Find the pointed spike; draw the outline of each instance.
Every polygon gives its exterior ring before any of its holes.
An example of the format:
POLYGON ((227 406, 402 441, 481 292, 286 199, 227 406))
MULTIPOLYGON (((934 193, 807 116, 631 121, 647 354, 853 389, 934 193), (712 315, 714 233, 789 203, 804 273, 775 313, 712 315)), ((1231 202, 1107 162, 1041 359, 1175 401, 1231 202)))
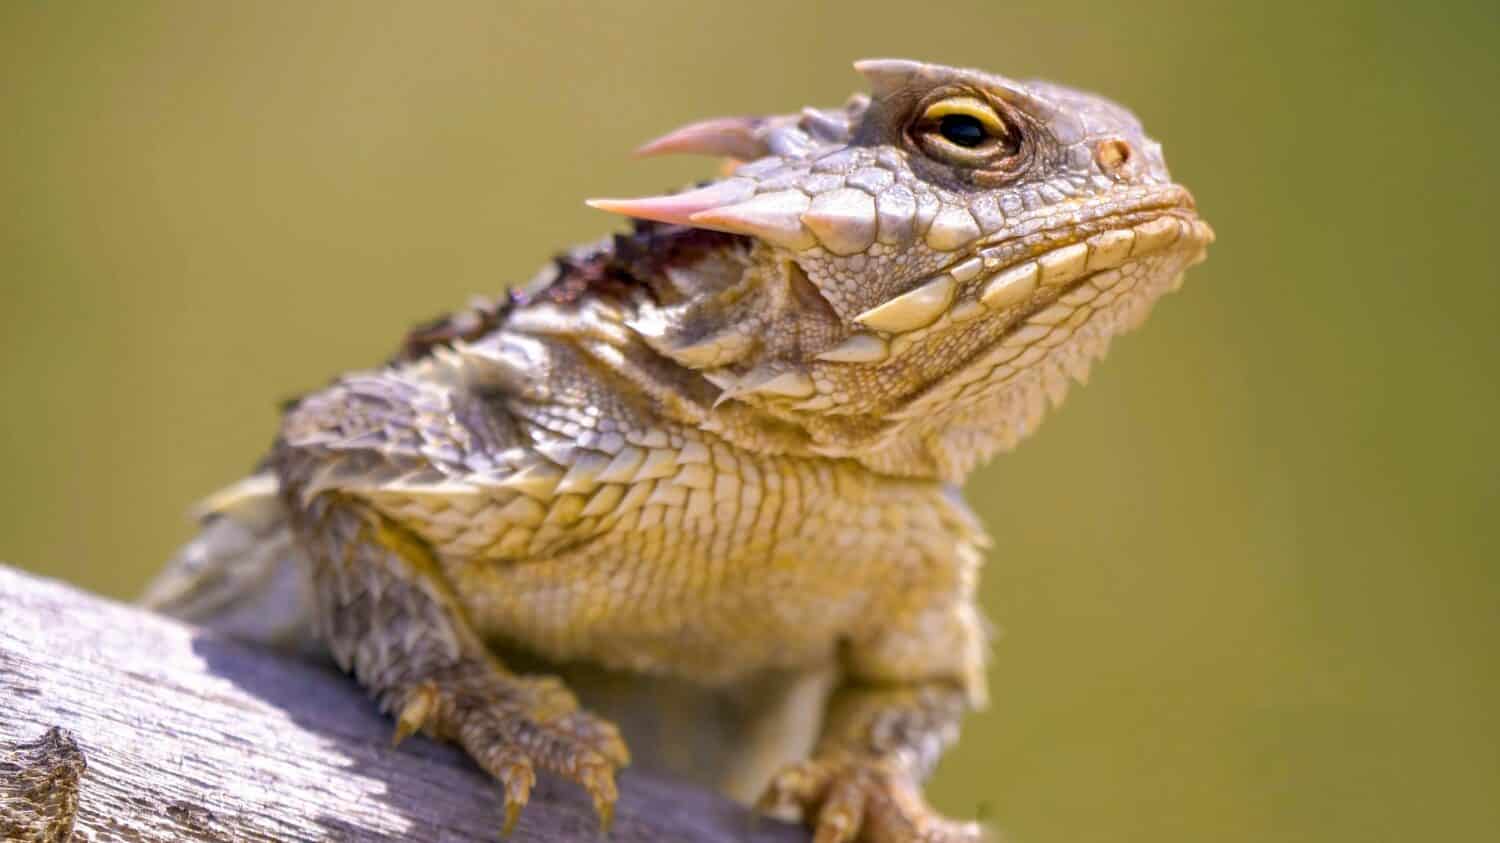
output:
POLYGON ((938 319, 951 303, 957 285, 950 275, 943 274, 918 287, 864 312, 855 317, 855 321, 873 329, 894 333, 900 333, 925 327, 938 319))
POLYGON ((610 458, 591 453, 579 455, 556 486, 555 490, 556 494, 575 493, 588 493, 598 486, 597 476, 611 463, 610 458))
POLYGON ((697 154, 723 156, 746 161, 766 156, 770 151, 757 132, 765 120, 757 117, 724 117, 704 120, 688 124, 652 140, 635 150, 634 155, 640 157, 673 154, 697 154))
POLYGON ((758 368, 740 375, 730 374, 727 382, 717 384, 722 391, 711 406, 715 409, 727 402, 753 391, 775 374, 768 369, 758 368))
POLYGON ((613 458, 607 467, 595 478, 602 483, 623 483, 628 482, 639 468, 645 457, 645 452, 635 447, 625 447, 617 454, 613 458))
POLYGON ((1092 363, 1089 354, 1081 350, 1075 350, 1064 357, 1062 363, 1069 376, 1079 383, 1084 385, 1088 383, 1092 363))
POLYGON ((922 72, 925 66, 921 62, 899 59, 866 59, 854 62, 854 69, 866 78, 874 98, 879 99, 908 87, 911 81, 922 72))
POLYGON ((743 390, 739 390, 734 384, 722 388, 722 390, 711 405, 711 409, 717 409, 722 405, 742 394, 743 390))
POLYGON ((630 199, 588 199, 585 203, 594 208, 635 218, 675 224, 703 227, 713 227, 691 221, 693 216, 702 212, 748 199, 754 192, 754 183, 745 178, 730 178, 704 187, 676 194, 630 199))
POLYGON ((1159 251, 1177 240, 1181 232, 1181 228, 1176 218, 1163 216, 1135 226, 1134 231, 1136 235, 1131 255, 1135 256, 1159 251))
POLYGON ((268 472, 253 475, 215 492, 196 505, 192 511, 193 517, 201 519, 216 513, 226 513, 235 515, 242 520, 252 518, 267 501, 274 501, 279 488, 279 481, 273 473, 268 472))
POLYGON ((986 307, 997 310, 1006 308, 1028 299, 1036 289, 1041 267, 1034 261, 1028 261, 1023 264, 1009 268, 998 273, 987 283, 980 296, 982 304, 986 307))
POLYGON ((658 349, 682 364, 697 369, 717 368, 736 362, 744 357, 755 345, 756 341, 754 337, 746 333, 737 325, 717 334, 704 338, 695 343, 658 349))
POLYGON ((811 398, 791 405, 793 409, 805 411, 820 411, 830 409, 838 405, 836 401, 831 395, 816 395, 811 398))
POLYGON ((715 386, 722 390, 727 390, 733 388, 738 382, 738 376, 729 370, 722 369, 702 372, 703 377, 715 386))
POLYGON ((1086 243, 1073 243, 1041 255, 1037 260, 1040 270, 1039 284, 1046 286, 1055 286, 1070 283, 1084 274, 1089 248, 1086 243))
POLYGON ((844 141, 848 139, 850 132, 849 122, 844 116, 836 112, 830 112, 806 106, 802 112, 798 123, 804 130, 821 139, 831 141, 844 141))
POLYGON ((843 363, 863 363, 884 361, 889 355, 889 350, 885 341, 877 336, 862 333, 852 335, 841 343, 816 355, 818 360, 843 363))
POLYGON ((691 214, 690 225, 750 235, 793 250, 803 250, 816 245, 817 241, 802 223, 802 215, 810 206, 810 198, 795 189, 758 195, 741 202, 716 207, 691 214))
POLYGON ((809 375, 799 371, 790 370, 777 373, 760 381, 753 387, 740 392, 754 392, 762 394, 798 398, 807 398, 815 394, 815 386, 809 375))
POLYGON ((580 513, 580 517, 593 517, 604 516, 615 510, 625 493, 625 488, 622 484, 612 483, 600 487, 593 495, 580 513))
POLYGON ((771 373, 763 369, 755 369, 741 375, 728 374, 728 379, 718 379, 725 382, 718 382, 721 392, 714 401, 712 408, 716 409, 723 404, 753 390, 770 377, 771 373))
POLYGON ((1054 408, 1060 407, 1066 396, 1068 385, 1067 377, 1061 369, 1043 371, 1042 382, 1044 389, 1054 408))
POLYGON ((517 496, 499 510, 497 517, 503 521, 529 527, 534 527, 540 525, 546 516, 547 509, 530 497, 522 496, 517 496))
POLYGON ((711 455, 707 447, 702 442, 695 440, 687 440, 677 454, 676 460, 679 464, 700 463, 710 463, 711 455))
POLYGON ((676 451, 668 449, 653 449, 648 450, 645 460, 632 479, 632 484, 639 484, 644 480, 658 479, 670 476, 676 471, 676 451))
POLYGON ((820 194, 811 202, 807 212, 802 215, 802 221, 828 250, 839 255, 853 255, 867 250, 875 239, 877 222, 875 200, 870 194, 855 188, 840 188, 820 194))
POLYGON ((341 464, 346 461, 341 458, 333 461, 315 470, 305 484, 300 496, 304 505, 308 504, 321 492, 336 488, 341 471, 347 470, 341 464))
POLYGON ((550 464, 535 463, 510 474, 498 481, 496 485, 520 492, 534 498, 549 499, 553 496, 557 485, 563 474, 561 470, 550 464))

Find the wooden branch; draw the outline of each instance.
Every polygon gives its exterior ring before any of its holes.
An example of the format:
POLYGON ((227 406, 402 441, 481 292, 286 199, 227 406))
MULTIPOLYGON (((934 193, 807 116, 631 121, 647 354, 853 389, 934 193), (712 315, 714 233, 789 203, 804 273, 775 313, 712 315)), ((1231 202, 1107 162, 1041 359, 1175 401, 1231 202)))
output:
MULTIPOLYGON (((0 566, 0 840, 66 840, 68 804, 76 800, 76 840, 312 841, 347 840, 496 841, 503 812, 498 788, 459 752, 418 737, 391 749, 391 725, 347 677, 0 566)), ((708 791, 626 770, 611 842, 806 843, 802 830, 761 818, 708 791)), ((512 839, 521 842, 601 841, 591 806, 578 788, 543 775, 512 839)))

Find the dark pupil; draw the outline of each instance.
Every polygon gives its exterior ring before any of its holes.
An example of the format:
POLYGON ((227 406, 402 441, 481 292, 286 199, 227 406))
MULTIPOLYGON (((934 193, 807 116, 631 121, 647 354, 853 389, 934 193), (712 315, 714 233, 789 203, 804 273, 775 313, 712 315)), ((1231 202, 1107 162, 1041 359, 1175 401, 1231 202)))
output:
POLYGON ((953 143, 960 146, 970 148, 978 146, 985 140, 987 133, 982 123, 976 118, 970 115, 962 114, 950 114, 942 117, 939 126, 940 131, 944 138, 953 143))

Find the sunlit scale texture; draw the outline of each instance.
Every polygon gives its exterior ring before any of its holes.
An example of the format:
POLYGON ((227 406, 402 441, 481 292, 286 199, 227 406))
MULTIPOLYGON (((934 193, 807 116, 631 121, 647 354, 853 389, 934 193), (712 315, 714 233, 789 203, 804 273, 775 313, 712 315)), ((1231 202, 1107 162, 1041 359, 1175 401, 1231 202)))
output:
MULTIPOLYGON (((947 820, 927 807, 918 788, 956 736, 964 710, 985 704, 987 635, 974 599, 985 537, 955 491, 973 466, 1030 433, 1115 336, 1136 326, 1214 238, 1132 115, 1102 99, 1055 86, 903 60, 858 62, 872 89, 837 109, 695 123, 646 145, 644 152, 730 154, 724 177, 683 192, 635 200, 594 200, 596 207, 638 218, 631 232, 569 251, 520 292, 417 328, 386 367, 349 374, 290 405, 264 473, 216 497, 205 530, 155 588, 153 602, 195 617, 220 569, 263 566, 265 584, 311 567, 311 619, 335 657, 396 715, 400 736, 420 729, 458 742, 506 787, 506 827, 514 824, 539 766, 582 784, 607 828, 617 796, 613 774, 630 759, 616 726, 583 709, 563 685, 521 676, 495 659, 487 641, 557 664, 588 661, 610 670, 695 683, 706 695, 739 695, 771 673, 827 678, 799 705, 760 704, 801 725, 751 750, 692 754, 678 764, 774 811, 800 814, 824 840, 978 840, 978 825, 947 820), (245 551, 250 534, 275 537, 276 554, 245 551), (945 118, 958 110, 974 121, 958 134, 945 118)), ((263 602, 252 586, 234 604, 263 602)))
MULTIPOLYGON (((4 345, 0 562, 128 601, 196 527, 186 513, 196 500, 257 464, 287 398, 325 387, 336 372, 378 364, 400 344, 402 328, 523 283, 561 247, 619 229, 581 198, 656 193, 723 175, 724 162, 675 154, 636 161, 631 150, 677 125, 728 114, 800 121, 802 103, 838 116, 860 83, 845 67, 857 56, 893 54, 1067 82, 1128 104, 1220 236, 1179 295, 1163 299, 1143 331, 1111 344, 1109 356, 1022 447, 969 474, 963 495, 992 536, 977 597, 996 628, 988 660, 992 705, 970 717, 923 793, 949 815, 989 817, 1008 839, 1067 843, 1486 840, 1500 824, 1500 686, 1496 495, 1500 289, 1490 256, 1500 111, 1484 106, 1500 72, 1500 17, 1488 2, 997 3, 992 0, 605 4, 310 4, 275 0, 237 5, 144 0, 129 4, 0 3, 0 185, 0 345, 4 345)), ((654 764, 656 735, 694 735, 679 753, 701 757, 716 720, 676 701, 667 682, 622 675, 614 688, 650 686, 654 705, 613 705, 608 691, 567 673, 582 702, 625 729, 637 768, 654 764)), ((805 343, 855 365, 896 348, 895 339, 864 328, 841 353, 810 329, 805 343)), ((274 518, 241 531, 244 552, 279 558, 292 537, 274 518)), ((696 365, 731 366, 758 328, 706 345, 696 365)), ((967 437, 990 443, 989 416, 975 407, 967 437)), ((744 138, 710 156, 754 157, 744 138)), ((0 742, 38 734, 12 722, 0 742)), ((263 625, 276 602, 240 616, 263 625)), ((554 671, 507 654, 516 670, 554 671)))

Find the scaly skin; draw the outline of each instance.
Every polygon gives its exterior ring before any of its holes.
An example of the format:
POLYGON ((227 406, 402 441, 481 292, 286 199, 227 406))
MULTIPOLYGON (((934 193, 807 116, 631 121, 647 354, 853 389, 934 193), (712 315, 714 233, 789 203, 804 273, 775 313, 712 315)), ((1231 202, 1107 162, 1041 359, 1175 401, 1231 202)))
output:
MULTIPOLYGON (((733 159, 726 176, 685 194, 592 204, 641 219, 632 233, 576 250, 508 301, 475 307, 415 332, 386 367, 347 375, 288 410, 265 472, 213 504, 219 513, 155 598, 217 566, 220 590, 235 559, 293 556, 310 571, 311 613, 332 655, 398 717, 398 736, 419 729, 459 743, 504 786, 510 827, 541 766, 585 785, 607 825, 627 750, 614 725, 583 710, 560 681, 518 674, 495 653, 498 646, 562 665, 587 662, 654 681, 682 680, 712 689, 742 688, 770 675, 834 677, 814 752, 772 778, 761 805, 803 814, 819 841, 976 840, 978 826, 941 819, 922 802, 920 784, 955 738, 964 710, 984 703, 985 632, 973 598, 985 538, 955 493, 972 467, 1033 431, 1045 410, 1202 255, 1212 235, 1131 114, 1104 100, 1057 86, 910 62, 860 62, 874 92, 839 109, 694 124, 646 146, 644 153, 705 152, 733 159)), ((734 781, 765 783, 770 754, 745 745, 734 781)), ((807 705, 787 705, 781 719, 808 720, 807 705)))

